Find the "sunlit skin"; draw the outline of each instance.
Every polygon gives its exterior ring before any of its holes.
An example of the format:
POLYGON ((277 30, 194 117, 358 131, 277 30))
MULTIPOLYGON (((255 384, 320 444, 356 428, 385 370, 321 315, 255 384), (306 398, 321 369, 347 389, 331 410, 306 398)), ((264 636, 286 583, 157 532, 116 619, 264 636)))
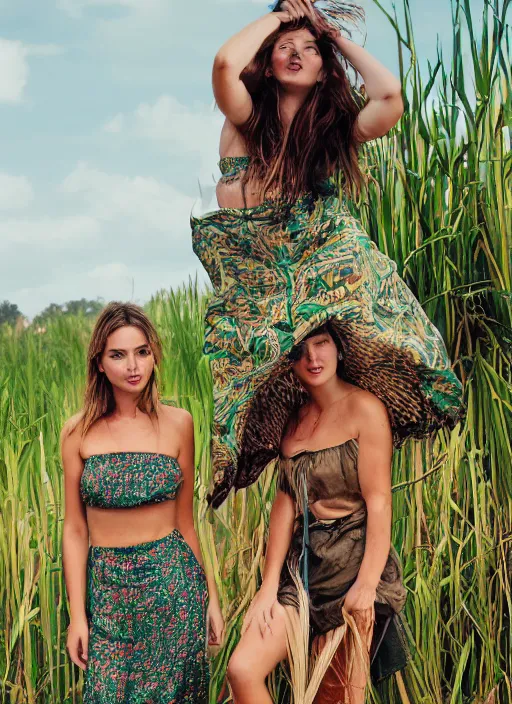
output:
MULTIPOLYGON (((384 135, 396 124, 403 112, 403 104, 400 81, 367 51, 333 29, 314 9, 314 3, 309 0, 284 0, 277 12, 268 13, 245 27, 225 43, 216 54, 213 69, 213 88, 217 104, 226 118, 220 141, 220 157, 244 156, 249 153, 241 130, 253 114, 253 101, 241 77, 269 36, 297 20, 305 17, 322 32, 329 33, 337 49, 362 77, 368 101, 357 117, 355 128, 358 142, 365 142, 384 135)), ((316 83, 324 81, 323 60, 316 47, 313 35, 306 29, 284 32, 275 43, 270 66, 267 70, 267 79, 277 81, 279 92, 279 114, 285 133, 316 83)), ((238 181, 223 183, 218 183, 217 194, 219 207, 251 207, 261 202, 261 193, 257 184, 248 185, 245 201, 238 181)))
MULTIPOLYGON (((367 529, 365 553, 356 581, 346 594, 344 607, 364 629, 370 624, 369 639, 377 586, 390 550, 391 516, 391 433, 386 410, 378 399, 371 394, 341 379, 337 374, 340 353, 331 335, 327 332, 307 338, 302 344, 300 358, 292 363, 292 369, 309 395, 309 401, 302 407, 297 425, 283 436, 281 451, 284 456, 291 456, 305 449, 313 451, 339 445, 352 438, 358 442, 358 473, 361 490, 367 509, 367 529)), ((295 503, 289 495, 278 490, 271 512, 269 535, 262 586, 252 602, 244 621, 241 639, 229 663, 228 676, 235 695, 235 704, 271 704, 272 700, 265 684, 265 677, 287 656, 285 610, 292 607, 283 607, 277 600, 280 573, 290 544, 296 513, 295 503)), ((361 660, 355 662, 350 679, 350 701, 354 704, 364 704, 367 672, 361 660)), ((344 515, 320 506, 318 501, 310 507, 318 518, 332 519, 344 515)), ((322 648, 323 640, 319 638, 318 647, 322 648)))
MULTIPOLYGON (((88 655, 88 625, 85 609, 85 568, 88 546, 119 547, 135 545, 160 539, 178 528, 202 565, 203 561, 193 519, 194 464, 194 432, 192 418, 187 411, 159 404, 158 423, 138 408, 139 397, 150 381, 155 365, 154 353, 142 330, 134 326, 123 326, 110 335, 98 364, 100 373, 105 374, 112 386, 115 408, 111 414, 96 421, 83 439, 79 430, 68 435, 63 431, 62 451, 66 492, 66 505, 63 547, 67 589, 70 602, 71 619, 68 631, 67 646, 72 661, 82 669, 86 670, 88 655), (157 452, 178 459, 184 478, 176 499, 137 507, 108 509, 95 507, 85 507, 80 497, 80 480, 85 460, 92 455, 118 452, 157 452)), ((221 645, 224 634, 224 623, 213 576, 207 572, 209 602, 207 619, 210 645, 221 645)))
MULTIPOLYGON (((154 356, 143 332, 138 327, 124 326, 108 337, 106 346, 98 365, 101 373, 105 374, 112 385, 116 408, 110 416, 97 422, 89 431, 82 444, 81 453, 84 460, 91 455, 123 450, 143 451, 150 449, 176 457, 179 450, 179 437, 174 433, 165 433, 165 447, 159 447, 159 432, 154 422, 146 415, 137 409, 138 398, 149 382, 154 369, 154 356)), ((103 546, 127 545, 154 540, 169 534, 176 525, 176 502, 171 502, 126 509, 107 509, 87 507, 87 517, 91 544, 103 546)))

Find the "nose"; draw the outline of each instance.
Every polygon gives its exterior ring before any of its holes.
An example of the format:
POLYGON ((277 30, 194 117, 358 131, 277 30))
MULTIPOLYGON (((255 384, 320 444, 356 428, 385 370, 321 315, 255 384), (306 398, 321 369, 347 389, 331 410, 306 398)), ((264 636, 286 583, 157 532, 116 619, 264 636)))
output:
POLYGON ((300 60, 300 55, 298 50, 297 49, 293 49, 291 54, 292 58, 295 57, 299 58, 300 60))
POLYGON ((307 351, 307 358, 309 363, 315 363, 317 358, 317 354, 315 349, 312 345, 307 351))
POLYGON ((136 355, 132 354, 131 354, 127 356, 127 370, 129 373, 133 373, 137 371, 137 359, 136 355))

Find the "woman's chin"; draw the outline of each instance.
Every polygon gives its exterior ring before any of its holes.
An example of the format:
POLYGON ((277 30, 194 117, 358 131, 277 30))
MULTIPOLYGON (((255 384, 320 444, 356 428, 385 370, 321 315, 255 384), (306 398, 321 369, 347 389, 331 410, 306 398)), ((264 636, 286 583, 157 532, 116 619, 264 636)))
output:
POLYGON ((329 381, 330 375, 326 374, 323 372, 317 375, 313 374, 308 374, 300 379, 301 383, 307 388, 313 389, 321 387, 329 381))
POLYGON ((297 75, 290 75, 288 74, 279 81, 280 85, 283 90, 297 91, 298 90, 308 92, 314 88, 316 81, 309 81, 305 80, 303 76, 297 75))

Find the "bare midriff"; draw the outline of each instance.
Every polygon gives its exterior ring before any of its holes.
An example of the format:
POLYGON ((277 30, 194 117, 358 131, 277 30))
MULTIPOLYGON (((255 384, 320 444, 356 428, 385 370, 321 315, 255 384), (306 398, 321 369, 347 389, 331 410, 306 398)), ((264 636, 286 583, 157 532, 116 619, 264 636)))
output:
POLYGON ((235 179, 220 179, 217 185, 216 190, 217 200, 220 208, 234 208, 239 209, 256 207, 262 203, 262 199, 259 187, 255 184, 251 182, 246 185, 245 190, 245 201, 242 184, 243 172, 240 172, 239 176, 235 179))
POLYGON ((176 503, 174 499, 160 503, 155 503, 129 508, 105 508, 87 507, 87 518, 91 547, 127 547, 160 539, 172 533, 176 527, 176 503))
POLYGON ((318 520, 333 520, 343 518, 352 514, 364 507, 360 502, 352 504, 348 507, 347 502, 335 500, 319 500, 309 506, 310 510, 318 520))

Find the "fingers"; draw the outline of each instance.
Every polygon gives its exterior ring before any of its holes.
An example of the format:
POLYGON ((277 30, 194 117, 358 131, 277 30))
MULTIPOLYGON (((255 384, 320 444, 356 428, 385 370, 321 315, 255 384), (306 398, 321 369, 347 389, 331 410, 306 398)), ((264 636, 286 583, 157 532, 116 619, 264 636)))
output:
POLYGON ((291 15, 292 19, 298 20, 305 16, 305 12, 303 2, 300 0, 286 0, 283 4, 282 8, 291 15))
POLYGON ((253 619, 253 615, 251 609, 249 609, 243 621, 241 632, 241 636, 242 635, 247 631, 250 626, 253 619))
POLYGON ((68 644, 67 645, 69 656, 73 663, 81 669, 85 671, 87 666, 88 655, 87 648, 87 640, 84 646, 81 639, 73 638, 68 640, 68 644))
POLYGON ((318 19, 318 15, 316 14, 314 9, 313 2, 310 0, 303 0, 304 4, 306 8, 306 12, 309 18, 313 23, 314 24, 316 24, 318 19))
POLYGON ((260 631, 263 638, 273 634, 272 627, 273 616, 272 615, 272 606, 270 609, 266 609, 261 612, 258 622, 260 627, 260 631))

